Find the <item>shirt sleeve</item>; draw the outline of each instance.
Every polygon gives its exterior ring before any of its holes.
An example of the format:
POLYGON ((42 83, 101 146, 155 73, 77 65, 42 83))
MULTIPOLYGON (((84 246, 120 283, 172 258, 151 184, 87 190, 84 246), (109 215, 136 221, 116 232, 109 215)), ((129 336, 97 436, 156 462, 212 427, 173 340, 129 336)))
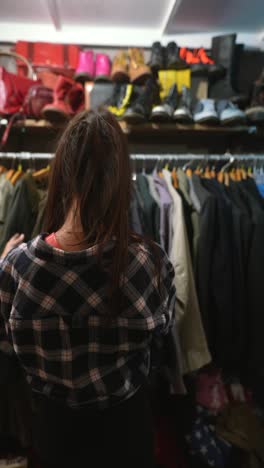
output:
POLYGON ((160 276, 160 285, 161 303, 159 308, 155 315, 158 325, 156 328, 155 333, 159 333, 165 336, 169 331, 175 324, 175 315, 176 295, 176 291, 174 283, 175 274, 174 269, 166 254, 164 252, 164 256, 162 259, 161 271, 160 276))
POLYGON ((9 261, 10 255, 4 259, 5 260, 0 261, 0 351, 11 356, 14 352, 10 328, 9 323, 9 319, 12 307, 15 291, 14 269, 11 262, 9 261))

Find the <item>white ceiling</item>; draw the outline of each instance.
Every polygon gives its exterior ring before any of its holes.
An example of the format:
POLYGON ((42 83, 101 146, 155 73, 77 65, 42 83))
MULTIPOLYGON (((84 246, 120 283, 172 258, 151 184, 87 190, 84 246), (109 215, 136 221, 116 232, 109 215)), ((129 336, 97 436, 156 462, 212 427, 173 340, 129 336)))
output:
POLYGON ((230 0, 183 0, 179 6, 175 14, 172 15, 168 23, 166 30, 167 34, 184 33, 189 33, 205 31, 235 31, 251 33, 261 32, 264 28, 264 0, 230 0))
POLYGON ((211 35, 227 31, 240 32, 239 41, 251 45, 264 46, 264 0, 207 0, 0 0, 0 42, 14 42, 19 39, 26 40, 77 43, 85 45, 102 46, 150 46, 154 40, 160 40, 165 43, 169 40, 177 40, 180 45, 184 44, 190 46, 210 45, 211 35))
POLYGON ((120 0, 58 0, 57 2, 62 24, 69 25, 74 25, 78 24, 87 26, 91 26, 126 27, 131 27, 135 26, 140 27, 147 28, 151 27, 158 28, 168 7, 170 0, 120 0), (144 8, 141 7, 144 3, 144 8))

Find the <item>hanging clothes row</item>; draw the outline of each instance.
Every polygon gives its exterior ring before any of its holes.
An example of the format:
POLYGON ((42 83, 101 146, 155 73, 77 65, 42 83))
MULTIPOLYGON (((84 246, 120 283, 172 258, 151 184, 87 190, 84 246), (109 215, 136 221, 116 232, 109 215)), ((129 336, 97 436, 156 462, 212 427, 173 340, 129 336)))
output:
MULTIPOLYGON (((130 212, 131 224, 135 231, 153 238, 167 251, 175 269, 175 281, 177 292, 177 327, 175 339, 178 368, 183 373, 195 371, 210 362, 212 357, 215 363, 229 373, 240 376, 247 370, 247 376, 263 378, 264 343, 262 336, 264 321, 261 312, 262 301, 261 274, 264 267, 264 223, 263 200, 252 176, 254 172, 258 181, 261 176, 261 156, 238 156, 234 157, 215 155, 210 156, 190 155, 131 155, 134 188, 130 212)), ((0 250, 15 232, 23 232, 27 241, 42 231, 47 197, 47 184, 51 154, 11 153, 0 153, 0 250)))
POLYGON ((250 382, 264 382, 264 349, 263 332, 264 320, 262 312, 263 301, 261 284, 264 271, 264 202, 261 196, 264 158, 253 156, 232 157, 228 159, 221 157, 203 157, 187 155, 183 157, 156 158, 152 173, 146 173, 144 156, 136 158, 142 161, 141 174, 134 173, 134 202, 133 213, 137 210, 136 222, 132 223, 135 229, 141 219, 140 232, 152 236, 155 240, 159 241, 168 253, 175 268, 178 299, 177 318, 185 372, 196 370, 211 359, 206 347, 207 343, 215 364, 224 370, 226 374, 238 377, 250 382), (205 343, 203 331, 207 337, 205 343), (196 291, 199 299, 197 304, 196 291))

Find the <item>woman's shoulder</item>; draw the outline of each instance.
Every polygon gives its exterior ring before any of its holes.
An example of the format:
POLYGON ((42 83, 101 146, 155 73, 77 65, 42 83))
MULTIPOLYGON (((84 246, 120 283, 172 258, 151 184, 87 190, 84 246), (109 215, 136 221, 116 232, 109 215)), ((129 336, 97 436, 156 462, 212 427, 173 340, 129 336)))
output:
POLYGON ((25 266, 28 267, 29 263, 32 263, 28 254, 28 243, 22 243, 17 247, 11 250, 0 262, 0 272, 7 272, 12 275, 17 280, 21 274, 25 270, 25 266))
POLYGON ((166 253, 165 252, 160 245, 153 241, 148 241, 144 239, 135 239, 137 240, 132 240, 129 244, 129 252, 135 255, 142 254, 150 258, 154 258, 156 256, 154 255, 159 255, 161 259, 162 258, 167 257, 166 253))
POLYGON ((131 261, 136 258, 141 264, 152 269, 153 266, 157 268, 160 272, 173 269, 170 261, 165 251, 160 245, 153 241, 149 241, 142 239, 144 240, 137 240, 129 244, 129 255, 131 261))

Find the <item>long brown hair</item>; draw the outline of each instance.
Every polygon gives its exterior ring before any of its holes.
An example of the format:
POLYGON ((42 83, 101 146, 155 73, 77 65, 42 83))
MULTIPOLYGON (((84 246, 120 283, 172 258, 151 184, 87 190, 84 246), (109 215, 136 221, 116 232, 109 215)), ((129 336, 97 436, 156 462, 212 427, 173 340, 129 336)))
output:
POLYGON ((62 227, 75 199, 77 203, 76 210, 79 214, 84 236, 83 241, 86 247, 98 244, 101 253, 110 239, 116 238, 111 274, 112 282, 112 296, 118 289, 121 276, 125 268, 127 258, 129 237, 129 208, 131 193, 131 173, 128 149, 126 139, 115 117, 107 111, 85 111, 76 115, 67 126, 59 142, 52 168, 50 180, 46 216, 45 230, 50 233, 55 232, 62 227))

